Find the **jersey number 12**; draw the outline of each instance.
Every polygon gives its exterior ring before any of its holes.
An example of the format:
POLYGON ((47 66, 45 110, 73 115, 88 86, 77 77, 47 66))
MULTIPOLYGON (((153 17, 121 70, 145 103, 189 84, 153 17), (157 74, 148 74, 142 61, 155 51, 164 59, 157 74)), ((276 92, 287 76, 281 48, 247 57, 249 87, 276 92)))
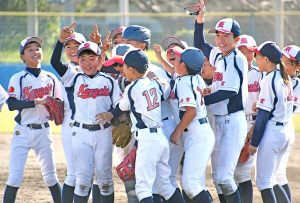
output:
POLYGON ((147 110, 150 111, 158 107, 159 107, 158 98, 156 90, 156 88, 151 88, 149 91, 147 90, 144 91, 142 95, 146 97, 147 103, 147 110))

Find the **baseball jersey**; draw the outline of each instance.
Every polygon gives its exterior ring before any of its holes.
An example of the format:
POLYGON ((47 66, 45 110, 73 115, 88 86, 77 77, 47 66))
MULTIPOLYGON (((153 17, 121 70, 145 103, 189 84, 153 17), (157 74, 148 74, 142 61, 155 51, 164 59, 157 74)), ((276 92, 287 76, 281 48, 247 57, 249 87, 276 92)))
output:
POLYGON ((293 87, 294 97, 294 105, 296 108, 294 112, 295 113, 299 114, 300 112, 300 79, 296 77, 292 78, 293 87))
MULTIPOLYGON (((52 96, 56 98, 62 98, 61 93, 61 89, 60 84, 58 80, 52 73, 42 70, 41 71, 37 78, 31 73, 26 69, 13 75, 10 80, 9 85, 8 93, 10 97, 16 98, 17 100, 26 101, 32 101, 39 98, 41 99, 47 96, 52 96)), ((17 115, 14 120, 21 125, 34 124, 40 124, 44 123, 48 121, 49 114, 44 105, 37 105, 33 108, 28 108, 19 110, 17 115)))
POLYGON ((3 105, 8 97, 8 95, 6 91, 5 91, 1 85, 0 86, 0 112, 2 109, 3 105))
POLYGON ((270 72, 266 74, 265 78, 261 82, 261 90, 257 104, 258 108, 271 112, 271 120, 276 122, 280 122, 284 123, 289 121, 291 118, 293 110, 294 99, 293 96, 293 86, 291 81, 286 85, 284 82, 278 69, 270 72))
POLYGON ((248 85, 247 87, 248 79, 247 80, 248 65, 247 60, 243 54, 236 48, 229 53, 225 56, 222 55, 217 47, 214 47, 210 52, 209 60, 216 68, 211 86, 211 92, 213 93, 220 90, 230 91, 234 91, 237 95, 232 98, 221 101, 210 105, 210 109, 214 115, 225 115, 239 111, 244 109, 246 101, 248 94, 248 85))
POLYGON ((203 118, 207 116, 207 113, 203 98, 203 90, 206 86, 205 82, 204 81, 200 75, 184 75, 186 76, 179 77, 176 79, 174 87, 175 96, 178 100, 178 106, 180 111, 179 114, 180 119, 182 119, 182 117, 185 111, 187 106, 196 108, 197 110, 197 114, 194 118, 193 120, 197 120, 203 118))
POLYGON ((155 80, 151 80, 147 77, 143 77, 131 82, 125 89, 122 99, 120 101, 119 106, 122 111, 126 111, 130 110, 131 111, 130 115, 132 123, 132 127, 131 131, 134 132, 140 129, 154 127, 163 127, 161 113, 162 101, 169 97, 170 91, 170 87, 166 84, 167 85, 162 85, 155 80))
POLYGON ((252 109, 253 104, 257 102, 258 100, 260 89, 260 82, 263 76, 261 72, 260 73, 258 69, 256 66, 252 66, 248 71, 248 97, 246 101, 245 108, 245 113, 246 115, 257 114, 252 109))
POLYGON ((95 121, 96 114, 109 111, 117 105, 121 96, 121 92, 117 83, 113 78, 109 76, 104 73, 98 72, 94 77, 90 77, 71 68, 68 68, 65 74, 61 78, 62 81, 67 90, 70 106, 72 110, 72 114, 71 118, 76 121, 87 124, 97 124, 96 119, 95 121))

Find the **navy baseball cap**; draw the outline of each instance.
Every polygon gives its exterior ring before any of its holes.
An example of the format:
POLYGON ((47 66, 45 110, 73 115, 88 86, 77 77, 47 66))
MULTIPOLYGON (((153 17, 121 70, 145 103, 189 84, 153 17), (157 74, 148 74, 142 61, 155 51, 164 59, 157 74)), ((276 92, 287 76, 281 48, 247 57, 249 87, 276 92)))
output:
POLYGON ((237 21, 232 19, 233 18, 227 18, 223 19, 218 22, 217 23, 214 29, 209 30, 208 33, 215 33, 220 32, 229 34, 230 33, 234 34, 236 36, 240 36, 241 32, 240 26, 238 22, 237 21))
MULTIPOLYGON (((117 56, 118 59, 118 56, 123 56, 126 54, 129 49, 135 49, 132 45, 128 44, 119 44, 113 48, 112 51, 111 58, 112 58, 117 56)), ((108 67, 116 64, 118 63, 114 61, 116 60, 108 60, 106 61, 102 64, 102 65, 106 67, 108 67)))
POLYGON ((101 51, 97 44, 93 42, 89 41, 86 42, 81 44, 78 49, 77 56, 79 56, 83 51, 88 50, 92 51, 94 53, 99 56, 100 56, 101 52, 101 51))
POLYGON ((259 47, 254 47, 250 48, 250 46, 248 49, 255 52, 256 54, 260 54, 267 57, 269 60, 275 64, 279 64, 281 61, 282 53, 280 48, 278 44, 272 41, 265 41, 265 42, 258 46, 259 47))
POLYGON ((290 46, 286 46, 282 51, 283 56, 284 55, 291 60, 300 62, 300 47, 299 47, 295 45, 288 45, 290 46))
POLYGON ((176 45, 183 49, 188 47, 187 43, 185 41, 181 41, 177 38, 173 36, 168 36, 170 37, 167 37, 163 40, 161 44, 163 48, 165 51, 170 48, 171 45, 176 45))
POLYGON ((123 30, 122 36, 123 38, 136 41, 141 42, 146 44, 146 49, 148 49, 150 45, 150 42, 151 32, 148 28, 138 25, 131 25, 127 27, 123 30))
POLYGON ((107 67, 108 66, 116 63, 120 64, 124 64, 137 70, 140 72, 145 72, 148 68, 148 58, 145 53, 142 50, 134 48, 130 48, 123 56, 115 55, 105 62, 107 67))
POLYGON ((168 50, 172 50, 176 55, 176 56, 181 57, 181 61, 184 62, 187 67, 188 68, 196 72, 200 72, 204 62, 205 58, 205 57, 202 51, 201 50, 194 47, 190 47, 185 49, 181 49, 181 48, 176 46, 168 50))
POLYGON ((20 54, 24 54, 23 53, 27 45, 32 42, 35 42, 40 45, 41 48, 43 45, 43 40, 41 38, 33 36, 34 37, 28 37, 22 40, 20 45, 19 50, 20 54))

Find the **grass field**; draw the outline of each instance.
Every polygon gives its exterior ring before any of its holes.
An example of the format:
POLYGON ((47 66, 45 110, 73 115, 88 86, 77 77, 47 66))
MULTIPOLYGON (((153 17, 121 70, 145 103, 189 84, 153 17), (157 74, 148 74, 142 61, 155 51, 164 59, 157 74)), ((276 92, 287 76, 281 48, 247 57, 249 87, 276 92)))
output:
MULTIPOLYGON (((15 124, 14 120, 15 112, 12 112, 8 110, 7 106, 4 106, 2 111, 0 114, 0 134, 4 134, 11 133, 13 130, 15 124)), ((300 115, 295 115, 293 119, 296 130, 296 132, 300 133, 300 115)), ((60 132, 60 126, 54 126, 56 125, 52 122, 50 123, 52 130, 53 134, 59 134, 60 132)))

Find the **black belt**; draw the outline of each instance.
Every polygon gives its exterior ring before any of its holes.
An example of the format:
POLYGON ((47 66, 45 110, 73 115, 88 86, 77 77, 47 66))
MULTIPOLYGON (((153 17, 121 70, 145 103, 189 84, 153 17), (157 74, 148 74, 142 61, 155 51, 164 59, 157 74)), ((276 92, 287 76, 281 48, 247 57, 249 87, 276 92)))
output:
MULTIPOLYGON (((90 131, 94 131, 101 130, 101 126, 98 124, 91 124, 93 125, 87 124, 82 124, 81 128, 82 127, 84 129, 88 129, 90 131)), ((110 123, 106 123, 103 125, 103 129, 105 129, 111 126, 111 124, 110 123)), ((81 123, 77 122, 74 122, 73 126, 78 127, 80 127, 81 123)))
MULTIPOLYGON (((208 123, 208 121, 206 117, 203 118, 199 119, 198 120, 200 124, 208 123)), ((185 132, 189 131, 188 130, 187 127, 184 131, 185 132)))
POLYGON ((34 129, 39 129, 48 128, 49 127, 49 123, 47 122, 43 124, 27 124, 27 128, 28 126, 31 130, 34 129))
POLYGON ((169 118, 167 117, 165 118, 163 118, 162 121, 169 120, 169 118))
POLYGON ((257 116, 258 115, 246 115, 246 119, 248 120, 253 119, 250 121, 255 121, 257 116))
POLYGON ((285 124, 281 122, 276 122, 276 126, 283 126, 285 124))
MULTIPOLYGON (((157 128, 151 127, 152 128, 148 128, 150 133, 157 133, 157 128)), ((136 136, 138 136, 138 131, 136 131, 136 136)), ((145 128, 144 127, 144 129, 145 129, 145 128)))

